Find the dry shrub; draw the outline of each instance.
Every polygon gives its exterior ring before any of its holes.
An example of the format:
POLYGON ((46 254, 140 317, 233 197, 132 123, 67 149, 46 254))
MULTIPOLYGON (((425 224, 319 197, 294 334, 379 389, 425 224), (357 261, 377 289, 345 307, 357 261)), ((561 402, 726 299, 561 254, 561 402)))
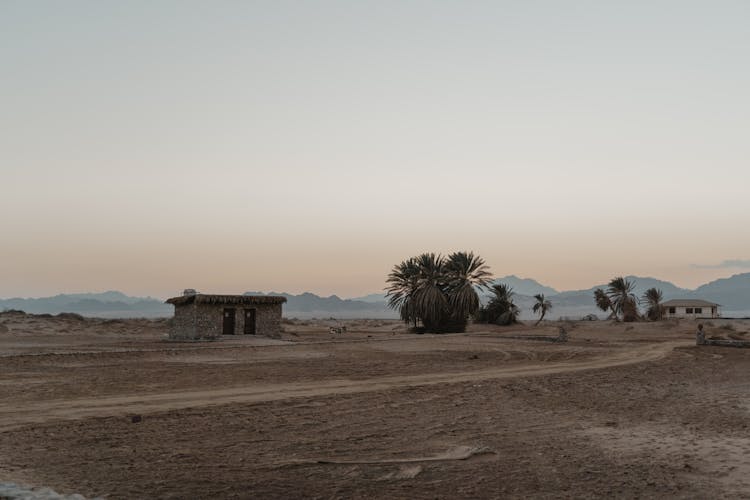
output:
POLYGON ((25 316, 28 314, 27 313, 21 310, 11 309, 4 309, 0 314, 0 315, 15 316, 25 316))
POLYGON ((730 323, 725 323, 718 328, 722 330, 734 332, 736 329, 734 325, 730 323))
POLYGON ((569 317, 565 317, 561 316, 556 320, 552 320, 546 321, 537 326, 553 326, 557 328, 563 327, 569 331, 576 328, 578 323, 584 320, 574 319, 569 317))
POLYGON ((81 315, 76 313, 62 312, 64 313, 60 313, 55 317, 62 319, 79 321, 83 321, 84 317, 81 315))

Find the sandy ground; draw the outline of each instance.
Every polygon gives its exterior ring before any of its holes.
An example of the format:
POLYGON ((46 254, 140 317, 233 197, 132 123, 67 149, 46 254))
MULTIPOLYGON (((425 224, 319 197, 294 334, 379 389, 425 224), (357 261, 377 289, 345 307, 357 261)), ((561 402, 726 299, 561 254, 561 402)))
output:
MULTIPOLYGON (((282 341, 243 336, 199 344, 166 342, 165 320, 86 320, 1 313, 0 317, 0 481, 45 486, 62 493, 111 498, 568 498, 602 497, 750 498, 750 349, 694 346, 695 321, 619 324, 604 322, 564 323, 571 340, 562 344, 522 338, 557 334, 558 323, 504 327, 475 326, 461 335, 411 335, 397 321, 345 321, 349 333, 333 336, 324 321, 286 322, 282 341)), ((709 335, 744 339, 750 322, 714 320, 707 328, 709 335)))

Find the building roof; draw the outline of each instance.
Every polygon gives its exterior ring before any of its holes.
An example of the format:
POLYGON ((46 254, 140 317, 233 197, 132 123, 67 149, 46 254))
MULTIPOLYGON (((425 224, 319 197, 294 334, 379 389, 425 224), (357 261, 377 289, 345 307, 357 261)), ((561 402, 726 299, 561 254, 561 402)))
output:
POLYGON ((281 296, 249 295, 229 295, 191 294, 170 298, 164 302, 177 306, 190 304, 194 302, 197 304, 230 304, 234 305, 241 304, 281 304, 285 303, 287 299, 281 296))
POLYGON ((666 307, 712 307, 719 306, 720 304, 698 299, 672 299, 661 304, 666 307))

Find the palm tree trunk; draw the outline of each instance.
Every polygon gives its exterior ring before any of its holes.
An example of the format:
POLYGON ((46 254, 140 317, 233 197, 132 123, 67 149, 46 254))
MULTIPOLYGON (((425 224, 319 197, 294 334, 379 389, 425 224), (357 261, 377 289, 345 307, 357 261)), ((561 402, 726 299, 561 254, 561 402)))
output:
POLYGON ((537 321, 534 326, 538 326, 544 318, 545 314, 543 311, 540 317, 537 321))

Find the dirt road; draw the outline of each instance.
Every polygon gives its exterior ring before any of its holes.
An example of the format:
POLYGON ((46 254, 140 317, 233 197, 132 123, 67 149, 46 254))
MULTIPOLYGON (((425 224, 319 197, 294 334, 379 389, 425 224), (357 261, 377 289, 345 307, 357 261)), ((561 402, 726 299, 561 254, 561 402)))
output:
POLYGON ((36 424, 57 420, 71 420, 128 414, 139 414, 180 409, 236 403, 252 403, 290 399, 388 390, 398 388, 547 375, 605 368, 659 360, 677 347, 690 345, 690 341, 673 341, 656 344, 638 345, 605 352, 595 358, 554 363, 538 363, 460 372, 441 372, 404 376, 383 376, 362 380, 339 380, 302 383, 262 384, 205 390, 126 396, 68 399, 27 403, 21 403, 6 401, 0 404, 0 432, 31 424, 36 424))

